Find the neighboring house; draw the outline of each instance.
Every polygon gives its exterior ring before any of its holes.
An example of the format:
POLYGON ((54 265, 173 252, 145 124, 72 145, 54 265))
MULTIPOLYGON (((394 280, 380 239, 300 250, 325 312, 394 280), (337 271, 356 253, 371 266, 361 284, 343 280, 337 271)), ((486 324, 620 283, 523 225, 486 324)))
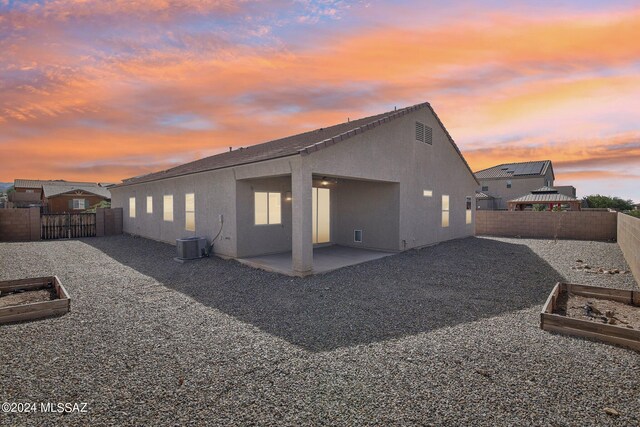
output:
POLYGON ((41 206, 45 213, 58 213, 82 211, 104 200, 110 200, 111 196, 109 190, 96 183, 82 182, 72 182, 61 180, 35 180, 15 179, 14 184, 15 192, 10 194, 10 201, 14 202, 14 207, 41 206))
POLYGON ((14 189, 15 191, 9 194, 9 202, 11 202, 13 207, 20 208, 34 206, 41 206, 42 192, 42 183, 45 181, 35 180, 16 179, 14 182, 14 189))
POLYGON ((163 171, 125 180, 111 189, 113 207, 124 208, 124 232, 172 243, 178 238, 201 236, 211 241, 216 235, 214 252, 222 256, 242 258, 267 254, 292 252, 292 271, 302 276, 313 271, 313 246, 332 244, 385 251, 401 251, 474 234, 474 212, 473 199, 478 183, 459 150, 429 104, 418 105, 216 155, 163 171))
POLYGON ((110 200, 111 196, 109 190, 94 183, 87 183, 55 182, 42 185, 42 199, 43 208, 46 213, 58 213, 83 211, 103 201, 110 200))
POLYGON ((581 201, 568 195, 559 193, 557 189, 545 186, 532 191, 528 194, 508 201, 509 211, 532 209, 534 205, 542 205, 545 209, 550 211, 555 208, 573 210, 581 210, 581 201))
POLYGON ((507 205, 508 201, 529 193, 534 190, 544 186, 552 187, 555 179, 552 164, 550 160, 544 160, 519 163, 502 164, 476 172, 475 175, 480 183, 479 191, 488 196, 493 197, 493 209, 507 209, 507 205))

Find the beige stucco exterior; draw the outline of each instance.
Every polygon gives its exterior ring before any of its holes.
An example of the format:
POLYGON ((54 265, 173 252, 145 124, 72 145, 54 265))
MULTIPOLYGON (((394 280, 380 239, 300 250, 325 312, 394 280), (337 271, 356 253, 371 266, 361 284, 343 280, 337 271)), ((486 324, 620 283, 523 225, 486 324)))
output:
POLYGON ((223 221, 222 231, 214 246, 214 252, 222 256, 237 257, 292 251, 293 269, 303 275, 313 270, 312 217, 312 186, 320 186, 319 177, 330 177, 331 201, 331 243, 335 244, 390 251, 401 251, 474 234, 474 223, 466 224, 466 197, 471 197, 471 216, 475 217, 474 192, 479 185, 429 108, 423 108, 310 154, 300 154, 273 160, 137 184, 123 185, 112 189, 112 206, 124 208, 124 232, 172 243, 180 237, 203 236, 210 240, 219 232, 223 221), (282 193, 282 223, 273 225, 254 225, 254 191, 269 191, 282 193), (196 231, 185 231, 185 193, 195 193, 196 231), (433 129, 433 145, 415 141, 415 121, 420 121, 433 129), (163 221, 162 202, 164 194, 172 194, 174 199, 174 221, 163 221), (442 194, 450 197, 449 227, 442 227, 442 194), (136 197, 135 219, 128 216, 130 197, 136 197), (153 214, 146 213, 146 196, 153 196, 153 214), (362 230, 362 242, 355 242, 353 236, 355 229, 362 230), (424 197, 423 190, 432 190, 432 197, 424 197), (292 200, 284 198, 288 191, 292 200))

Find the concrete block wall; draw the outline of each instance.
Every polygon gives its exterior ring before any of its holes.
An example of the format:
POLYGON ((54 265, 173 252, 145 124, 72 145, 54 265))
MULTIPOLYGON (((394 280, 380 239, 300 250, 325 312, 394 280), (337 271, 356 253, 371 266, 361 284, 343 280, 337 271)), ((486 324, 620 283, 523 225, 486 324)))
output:
POLYGON ((617 214, 613 212, 605 212, 597 211, 593 212, 577 211, 556 212, 542 211, 481 211, 476 211, 476 235, 483 235, 509 237, 518 236, 522 237, 535 238, 589 240, 598 240, 602 241, 615 240, 617 233, 617 214))
POLYGON ((36 207, 31 208, 19 209, 0 209, 0 241, 31 241, 40 239, 40 209, 36 207))
POLYGON ((640 283, 640 218, 636 218, 622 213, 618 213, 617 226, 618 243, 631 270, 637 282, 640 283))

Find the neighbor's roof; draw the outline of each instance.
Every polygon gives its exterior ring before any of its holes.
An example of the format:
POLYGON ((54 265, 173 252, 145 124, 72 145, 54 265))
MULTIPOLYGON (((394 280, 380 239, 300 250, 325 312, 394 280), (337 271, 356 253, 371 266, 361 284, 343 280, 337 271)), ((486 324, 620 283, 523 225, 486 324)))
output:
POLYGON ((512 200, 509 200, 509 202, 521 203, 525 202, 528 203, 547 203, 562 202, 577 201, 578 199, 563 194, 555 193, 536 193, 532 194, 528 194, 512 200))
POLYGON ((484 179, 503 178, 537 176, 544 176, 550 167, 553 175, 553 169, 550 160, 544 160, 542 161, 534 161, 518 163, 512 163, 502 164, 476 172, 475 175, 477 179, 484 179))
POLYGON ((88 182, 76 182, 61 180, 44 180, 22 179, 14 179, 14 188, 30 188, 37 189, 41 188, 45 184, 64 184, 87 185, 94 185, 94 183, 88 182))
POLYGON ((412 106, 364 118, 279 139, 222 153, 162 171, 126 179, 116 187, 148 182, 190 174, 269 160, 296 155, 305 155, 329 146, 386 123, 417 110, 428 108, 444 130, 450 142, 462 159, 472 176, 474 175, 459 149, 429 103, 423 103, 412 106))
POLYGON ((41 188, 44 183, 51 182, 49 181, 40 180, 22 179, 15 179, 14 182, 14 188, 30 188, 37 189, 41 188))
POLYGON ((476 199, 493 199, 493 196, 488 195, 485 193, 478 191, 477 190, 475 195, 476 199))
POLYGON ((81 183, 59 182, 50 182, 42 185, 44 196, 48 198, 62 194, 77 191, 81 191, 91 193, 105 198, 110 200, 111 195, 109 190, 94 183, 81 183))

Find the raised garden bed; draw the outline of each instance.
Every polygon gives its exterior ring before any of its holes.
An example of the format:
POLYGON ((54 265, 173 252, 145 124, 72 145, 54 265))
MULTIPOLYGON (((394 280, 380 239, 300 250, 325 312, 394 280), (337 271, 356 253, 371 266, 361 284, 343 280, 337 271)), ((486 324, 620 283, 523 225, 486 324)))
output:
POLYGON ((5 281, 0 281, 0 324, 30 320, 66 314, 70 309, 70 298, 56 275, 50 277, 44 277, 5 281))
POLYGON ((561 283, 557 283, 546 302, 541 313, 541 328, 548 331, 590 338, 631 348, 640 352, 640 292, 636 291, 606 288, 584 285, 561 283))

